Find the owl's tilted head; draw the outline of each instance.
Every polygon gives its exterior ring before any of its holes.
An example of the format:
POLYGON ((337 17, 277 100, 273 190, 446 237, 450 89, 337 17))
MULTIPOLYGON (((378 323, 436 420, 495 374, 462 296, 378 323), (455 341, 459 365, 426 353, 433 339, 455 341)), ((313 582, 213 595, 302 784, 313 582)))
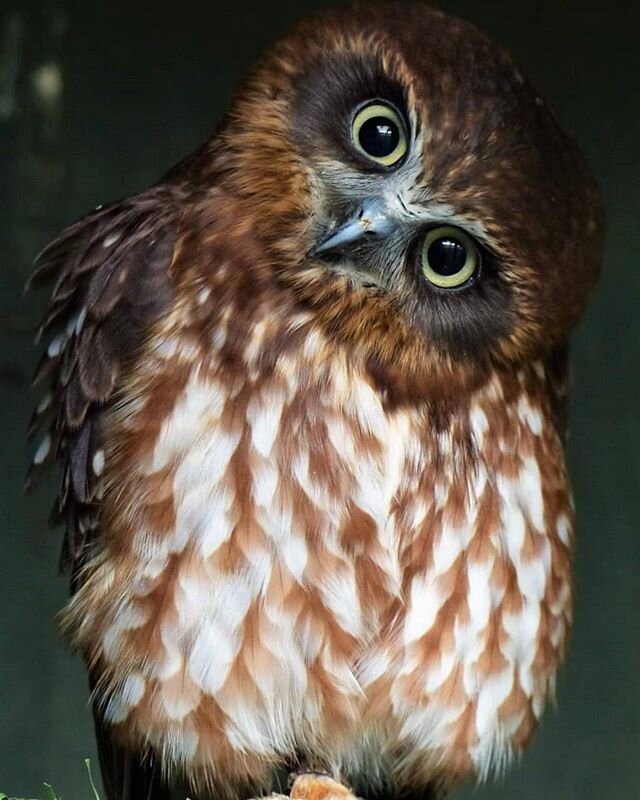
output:
POLYGON ((271 249, 284 277, 333 333, 369 349, 374 359, 427 366, 432 375, 435 362, 457 372, 461 366, 514 363, 542 355, 563 341, 580 316, 598 273, 602 216, 593 180, 578 150, 507 53, 471 25, 419 4, 395 4, 334 11, 304 24, 274 48, 243 89, 216 141, 215 166, 235 195, 248 199, 258 232, 271 249))

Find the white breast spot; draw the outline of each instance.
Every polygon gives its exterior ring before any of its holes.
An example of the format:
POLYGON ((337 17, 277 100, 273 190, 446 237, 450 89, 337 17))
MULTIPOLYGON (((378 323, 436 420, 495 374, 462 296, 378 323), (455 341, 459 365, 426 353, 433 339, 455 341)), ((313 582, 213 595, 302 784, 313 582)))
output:
POLYGON ((546 576, 544 564, 541 560, 533 559, 534 560, 518 563, 516 567, 518 586, 523 597, 529 600, 537 601, 541 601, 544 597, 546 585, 546 576))
POLYGON ((424 690, 428 693, 433 693, 440 687, 449 676, 454 667, 459 663, 455 649, 447 652, 442 652, 437 666, 431 669, 426 673, 424 690))
POLYGON ((192 711, 198 706, 200 695, 198 691, 190 693, 185 692, 179 693, 169 693, 161 690, 160 695, 163 708, 168 717, 173 721, 181 721, 192 711))
POLYGON ((567 579, 562 582, 558 594, 557 598, 548 605, 553 615, 559 616, 563 615, 570 611, 571 589, 569 580, 567 579))
POLYGON ((131 711, 131 707, 124 703, 118 694, 112 694, 104 707, 104 714, 105 720, 113 724, 118 724, 124 722, 128 717, 131 711))
POLYGON ((273 393, 264 393, 251 399, 247 408, 247 420, 251 428, 251 439, 254 449, 261 455, 266 458, 270 455, 277 437, 284 405, 284 396, 277 394, 273 393))
POLYGON ((188 674, 196 685, 203 691, 214 696, 219 692, 226 679, 237 652, 237 638, 210 620, 203 624, 196 637, 187 665, 188 674))
POLYGON ((163 629, 162 634, 164 649, 162 653, 162 657, 156 659, 150 671, 151 675, 161 681, 165 681, 169 680, 175 676, 183 669, 184 663, 184 659, 176 643, 178 638, 175 631, 168 632, 166 626, 163 629))
POLYGON ((449 492, 449 485, 443 481, 437 481, 434 486, 434 502, 437 509, 443 508, 447 503, 449 492))
POLYGON ((299 583, 302 583, 302 579, 308 556, 305 542, 302 536, 293 534, 283 541, 281 551, 283 560, 288 570, 299 583))
POLYGON ((223 544, 229 540, 235 523, 231 510, 233 496, 229 491, 221 487, 217 490, 209 491, 203 485, 199 485, 177 502, 175 527, 171 551, 180 553, 189 542, 198 543, 203 557, 207 559, 223 544))
POLYGON ((571 526, 569 518, 565 513, 558 516, 556 527, 556 532, 561 541, 565 546, 569 547, 571 543, 571 526))
POLYGON ((199 741, 199 737, 197 731, 181 725, 178 731, 169 730, 167 739, 162 746, 163 753, 171 760, 179 764, 187 764, 195 758, 198 749, 199 741))
POLYGON ((371 434, 383 442, 386 438, 388 423, 384 410, 381 403, 380 394, 373 389, 367 382, 360 380, 353 383, 351 392, 347 399, 346 406, 347 412, 356 418, 363 430, 371 434))
POLYGON ((369 686, 389 672, 391 668, 390 658, 388 652, 380 647, 374 650, 369 652, 358 668, 358 681, 364 687, 369 686))
POLYGON ((518 479, 518 495, 523 509, 534 526, 539 532, 545 532, 544 517, 544 503, 542 495, 542 485, 540 471, 537 460, 532 457, 528 457, 523 460, 523 464, 518 479))
POLYGON ((513 669, 510 666, 497 675, 485 677, 481 683, 476 706, 476 730, 479 737, 485 737, 496 731, 498 724, 498 711, 503 702, 507 699, 513 687, 513 669))
POLYGON ((525 533, 525 521, 520 504, 517 499, 517 486, 514 481, 506 480, 500 477, 497 482, 501 500, 502 537, 506 545, 506 550, 511 560, 518 560, 524 543, 525 533))
POLYGON ((444 524, 441 534, 438 539, 433 548, 433 562, 436 575, 442 575, 447 572, 459 556, 463 549, 465 531, 460 531, 444 524))
POLYGON ((149 620, 149 612, 138 603, 133 601, 120 608, 114 621, 108 626, 103 635, 102 640, 103 649, 107 658, 112 658, 117 659, 121 638, 126 631, 135 630, 143 626, 149 620))
POLYGON ((502 613, 502 623, 508 637, 501 645, 501 651, 510 662, 516 664, 531 664, 537 650, 537 635, 541 617, 540 604, 535 601, 525 602, 521 611, 516 613, 502 613))
POLYGON ((409 605, 406 612, 404 624, 404 642, 406 646, 424 636, 432 627, 442 606, 447 599, 447 595, 431 581, 424 577, 417 577, 412 580, 409 605))
POLYGON ((107 721, 113 724, 117 724, 125 721, 128 717, 133 707, 137 706, 143 697, 146 689, 146 681, 141 673, 134 672, 129 674, 119 686, 111 693, 105 707, 104 714, 107 721))
POLYGON ((483 562, 468 562, 467 569, 468 591, 468 604, 471 621, 476 630, 480 631, 484 629, 488 623, 491 610, 491 574, 493 567, 493 560, 483 562))
POLYGON ((539 436, 542 432, 543 422, 542 416, 538 408, 532 406, 527 396, 524 394, 519 398, 517 409, 518 415, 521 421, 528 426, 531 431, 535 436, 539 436))
POLYGON ((265 458, 252 466, 253 479, 252 484, 252 496, 256 506, 265 509, 269 508, 274 501, 277 489, 280 479, 280 471, 275 460, 265 458))
POLYGON ((361 609, 353 569, 345 565, 345 569, 338 572, 327 572, 323 573, 319 589, 323 602, 333 614, 343 630, 357 637, 362 634, 361 609))
POLYGON ((469 418, 472 433, 477 447, 481 448, 483 444, 486 431, 488 430, 488 421, 486 415, 483 410, 479 405, 475 404, 471 407, 469 418))
POLYGON ((135 672, 127 676, 120 690, 120 695, 124 704, 131 706, 136 706, 140 701, 144 695, 146 684, 144 677, 141 673, 135 672))

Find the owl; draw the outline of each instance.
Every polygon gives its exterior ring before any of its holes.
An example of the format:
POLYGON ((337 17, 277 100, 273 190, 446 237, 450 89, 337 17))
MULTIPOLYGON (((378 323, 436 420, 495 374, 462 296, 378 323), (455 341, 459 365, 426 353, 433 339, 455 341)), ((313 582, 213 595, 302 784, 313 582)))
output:
POLYGON ((54 517, 67 526, 61 562, 70 571, 72 595, 62 614, 62 626, 87 664, 103 776, 109 800, 162 798, 181 782, 193 796, 242 799, 277 788, 281 771, 297 774, 294 797, 348 796, 436 798, 464 778, 499 774, 528 743, 554 687, 571 623, 573 510, 564 452, 568 335, 580 317, 599 270, 602 221, 595 182, 575 145, 508 54, 471 25, 416 3, 339 8, 302 23, 270 51, 240 89, 214 136, 146 191, 99 209, 72 225, 40 254, 31 285, 55 281, 40 333, 48 344, 36 376, 50 386, 35 413, 32 429, 42 431, 31 478, 52 459, 59 463, 60 487, 54 517))

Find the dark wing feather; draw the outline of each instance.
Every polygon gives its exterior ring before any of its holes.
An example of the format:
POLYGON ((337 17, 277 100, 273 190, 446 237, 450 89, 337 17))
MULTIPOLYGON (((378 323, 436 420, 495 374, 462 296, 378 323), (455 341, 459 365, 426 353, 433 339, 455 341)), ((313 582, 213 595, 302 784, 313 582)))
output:
POLYGON ((53 459, 59 460, 61 475, 60 489, 53 520, 67 524, 61 564, 76 573, 92 550, 101 477, 94 461, 102 446, 104 416, 115 393, 123 366, 134 356, 148 328, 171 305, 172 291, 168 270, 173 256, 181 193, 176 187, 160 186, 125 201, 102 208, 70 226, 38 256, 29 288, 55 281, 48 307, 36 337, 48 343, 37 368, 34 383, 48 383, 48 392, 32 417, 29 435, 42 437, 27 479, 28 488, 34 483, 39 472, 53 459))
POLYGON ((102 722, 96 709, 94 709, 94 719, 97 745, 104 788, 107 800, 171 800, 172 792, 162 779, 161 765, 152 752, 145 755, 142 760, 137 754, 126 751, 114 740, 109 727, 102 722))
MULTIPOLYGON (((60 564, 72 571, 72 590, 77 583, 79 571, 94 550, 98 535, 105 416, 117 391, 123 368, 134 358, 150 326, 170 308, 174 294, 169 274, 185 192, 178 185, 162 184, 132 198, 100 209, 70 226, 38 256, 29 288, 54 283, 50 301, 36 338, 48 343, 36 370, 35 383, 48 383, 48 389, 33 415, 29 434, 40 438, 26 484, 32 486, 41 470, 52 460, 59 461, 60 481, 57 501, 52 513, 52 523, 64 522, 66 529, 60 564)), ((162 800, 168 796, 160 781, 159 766, 150 753, 143 759, 120 748, 95 713, 97 739, 105 789, 109 800, 162 800)))
POLYGON ((546 359, 545 370, 554 423, 558 434, 563 443, 566 444, 568 433, 569 398, 571 373, 570 372, 569 345, 567 341, 555 348, 546 359))

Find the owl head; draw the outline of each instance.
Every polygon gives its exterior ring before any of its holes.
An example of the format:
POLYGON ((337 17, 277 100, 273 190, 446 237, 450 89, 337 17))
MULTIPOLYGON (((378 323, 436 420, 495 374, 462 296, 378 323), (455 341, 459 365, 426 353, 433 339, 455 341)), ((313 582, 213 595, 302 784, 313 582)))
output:
POLYGON ((274 270, 300 303, 309 305, 330 335, 363 349, 372 361, 419 371, 475 374, 498 363, 508 367, 543 356, 563 342, 581 314, 599 272, 602 220, 596 186, 580 153, 537 92, 505 51, 472 25, 419 4, 396 3, 332 11, 303 23, 273 49, 245 84, 209 151, 218 178, 245 207, 271 256, 274 270))

